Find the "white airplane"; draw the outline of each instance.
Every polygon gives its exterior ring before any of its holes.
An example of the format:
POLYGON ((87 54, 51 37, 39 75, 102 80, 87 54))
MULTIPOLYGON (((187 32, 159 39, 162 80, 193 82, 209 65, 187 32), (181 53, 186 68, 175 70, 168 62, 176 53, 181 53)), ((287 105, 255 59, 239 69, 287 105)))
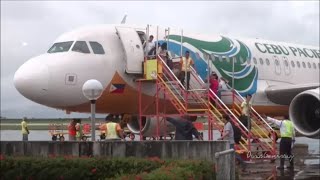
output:
MULTIPOLYGON (((108 113, 138 115, 138 84, 135 80, 141 78, 143 71, 142 64, 144 60, 144 53, 141 39, 147 40, 149 35, 154 35, 154 40, 160 43, 167 42, 170 53, 173 57, 183 55, 188 49, 195 63, 195 68, 202 79, 206 78, 208 64, 210 69, 231 82, 234 74, 234 88, 242 95, 253 94, 252 102, 254 107, 258 112, 273 116, 290 115, 290 119, 294 122, 297 131, 306 137, 319 138, 320 130, 320 109, 319 86, 320 52, 318 47, 309 46, 258 39, 234 38, 220 35, 211 35, 195 34, 183 32, 183 42, 181 51, 181 31, 153 26, 149 26, 149 33, 147 33, 146 26, 141 26, 122 24, 114 24, 84 27, 65 33, 58 37, 48 51, 25 62, 16 72, 14 78, 14 84, 17 90, 25 97, 35 102, 46 106, 71 112, 90 112, 90 104, 82 92, 82 86, 88 79, 96 79, 101 82, 104 88, 102 95, 96 102, 96 113, 108 113)), ((147 104, 153 102, 157 86, 153 83, 142 83, 142 99, 147 104)), ((143 134, 147 134, 155 131, 156 123, 147 118, 144 122, 143 134)), ((136 119, 128 124, 128 128, 135 133, 139 133, 139 124, 136 119)), ((174 107, 168 103, 168 113, 173 113, 174 107)), ((172 130, 167 123, 168 130, 172 130)), ((221 98, 227 103, 227 99, 221 98)))

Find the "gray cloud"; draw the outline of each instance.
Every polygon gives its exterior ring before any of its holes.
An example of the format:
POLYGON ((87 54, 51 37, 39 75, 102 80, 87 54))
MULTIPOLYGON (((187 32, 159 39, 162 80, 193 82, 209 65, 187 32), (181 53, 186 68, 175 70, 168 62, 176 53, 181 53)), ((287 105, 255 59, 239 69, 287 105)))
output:
MULTIPOLYGON (((206 1, 202 2, 182 1, 173 2, 167 1, 163 2, 157 1, 152 2, 144 1, 140 2, 124 1, 115 2, 103 1, 92 2, 88 1, 73 1, 67 2, 37 1, 33 2, 29 1, 1 1, 1 116, 12 117, 28 116, 33 117, 68 117, 64 112, 46 107, 32 102, 20 95, 13 86, 13 74, 26 61, 32 57, 45 52, 59 35, 74 28, 85 25, 105 23, 119 23, 126 12, 128 14, 127 24, 153 24, 176 28, 182 28, 186 31, 213 34, 223 34, 232 36, 249 37, 266 39, 319 46, 319 1, 283 1, 279 2, 229 1, 224 2, 206 1), (22 46, 25 41, 28 46, 22 46)), ((73 113, 69 116, 81 116, 88 117, 88 114, 73 113)))

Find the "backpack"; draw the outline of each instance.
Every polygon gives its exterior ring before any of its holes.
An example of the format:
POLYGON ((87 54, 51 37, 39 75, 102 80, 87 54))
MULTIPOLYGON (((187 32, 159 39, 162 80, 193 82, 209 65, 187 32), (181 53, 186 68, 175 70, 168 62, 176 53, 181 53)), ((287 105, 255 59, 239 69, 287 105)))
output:
POLYGON ((235 125, 233 124, 235 123, 231 123, 234 133, 234 138, 241 138, 242 134, 240 129, 235 125))

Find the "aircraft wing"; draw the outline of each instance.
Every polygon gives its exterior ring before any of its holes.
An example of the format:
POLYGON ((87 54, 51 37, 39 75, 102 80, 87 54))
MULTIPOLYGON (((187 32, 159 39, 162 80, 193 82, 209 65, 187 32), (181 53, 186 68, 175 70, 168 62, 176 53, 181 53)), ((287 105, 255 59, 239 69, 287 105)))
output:
POLYGON ((282 86, 277 85, 273 86, 268 86, 270 87, 266 88, 265 92, 269 100, 273 102, 274 103, 282 105, 290 105, 290 103, 295 96, 300 93, 307 90, 318 88, 320 87, 320 84, 318 83, 311 83, 309 84, 289 85, 280 85, 282 86))

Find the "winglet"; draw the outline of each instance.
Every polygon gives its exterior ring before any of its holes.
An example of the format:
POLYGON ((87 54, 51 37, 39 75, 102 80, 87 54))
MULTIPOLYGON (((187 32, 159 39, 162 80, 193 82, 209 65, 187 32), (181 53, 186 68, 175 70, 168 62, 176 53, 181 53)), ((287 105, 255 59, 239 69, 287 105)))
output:
POLYGON ((122 20, 121 23, 121 24, 125 24, 127 15, 125 15, 122 20))

